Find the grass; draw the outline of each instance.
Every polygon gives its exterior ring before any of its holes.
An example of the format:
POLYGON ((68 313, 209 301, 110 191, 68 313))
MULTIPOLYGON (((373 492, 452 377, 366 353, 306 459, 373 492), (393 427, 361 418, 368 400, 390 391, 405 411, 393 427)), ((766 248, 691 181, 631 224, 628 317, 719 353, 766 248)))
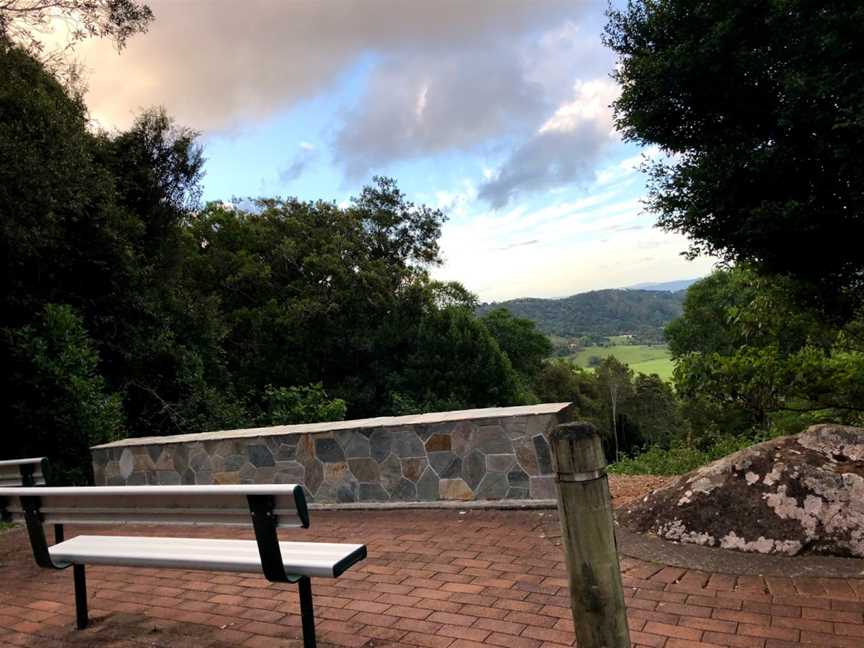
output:
POLYGON ((578 353, 572 354, 567 357, 574 361, 577 365, 588 368, 592 357, 604 358, 610 355, 622 362, 628 364, 633 371, 648 374, 656 373, 666 381, 672 378, 673 365, 667 345, 614 345, 606 347, 596 346, 586 347, 578 353))

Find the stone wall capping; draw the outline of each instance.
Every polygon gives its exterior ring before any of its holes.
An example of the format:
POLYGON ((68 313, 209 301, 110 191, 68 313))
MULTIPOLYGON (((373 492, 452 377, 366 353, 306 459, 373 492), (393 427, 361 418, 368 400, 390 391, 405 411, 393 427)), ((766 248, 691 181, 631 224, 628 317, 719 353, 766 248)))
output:
POLYGON ((96 446, 92 449, 105 449, 134 446, 147 446, 210 441, 229 439, 310 434, 332 432, 340 430, 360 430, 368 428, 391 428, 468 420, 473 420, 477 426, 500 425, 498 419, 502 417, 529 417, 562 414, 571 407, 571 403, 564 402, 522 406, 477 409, 430 413, 393 417, 386 417, 319 423, 217 431, 169 436, 129 438, 96 446))

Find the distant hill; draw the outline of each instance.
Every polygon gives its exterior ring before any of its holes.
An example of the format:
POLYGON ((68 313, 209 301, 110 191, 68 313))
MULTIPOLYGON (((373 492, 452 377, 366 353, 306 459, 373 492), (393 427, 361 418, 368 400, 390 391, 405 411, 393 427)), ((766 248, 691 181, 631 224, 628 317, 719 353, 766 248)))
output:
POLYGON ((629 287, 629 289, 642 290, 649 290, 675 292, 685 290, 690 287, 693 283, 699 281, 699 278, 694 278, 692 279, 686 279, 667 282, 651 283, 641 283, 629 287))
POLYGON ((507 308, 513 315, 534 321, 539 329, 547 334, 568 338, 576 338, 582 336, 607 336, 630 335, 643 340, 661 340, 663 327, 680 314, 685 291, 610 289, 582 293, 559 299, 525 298, 480 305, 479 312, 484 313, 495 308, 507 308))

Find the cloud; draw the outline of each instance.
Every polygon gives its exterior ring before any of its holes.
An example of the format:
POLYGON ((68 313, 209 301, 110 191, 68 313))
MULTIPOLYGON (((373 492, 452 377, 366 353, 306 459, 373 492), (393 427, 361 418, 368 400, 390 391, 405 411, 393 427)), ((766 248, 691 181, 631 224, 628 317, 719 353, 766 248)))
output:
POLYGON ((315 146, 307 142, 301 142, 298 147, 299 151, 288 165, 279 170, 278 175, 280 181, 284 183, 288 183, 300 177, 305 171, 318 157, 318 152, 315 146))
POLYGON ((335 138, 335 157, 350 177, 359 177, 394 161, 453 150, 467 150, 502 134, 528 130, 548 109, 542 87, 526 78, 525 64, 516 48, 501 46, 479 47, 429 56, 425 53, 409 57, 392 58, 378 66, 372 73, 365 91, 357 105, 347 112, 335 138))
MULTIPOLYGON (((248 120, 263 119, 299 101, 312 98, 333 87, 341 76, 369 56, 390 62, 446 59, 458 61, 462 52, 463 68, 489 70, 488 63, 475 56, 486 48, 519 41, 536 32, 583 13, 583 9, 565 0, 545 0, 542 4, 514 0, 438 0, 434 2, 404 2, 400 0, 343 0, 337 2, 262 0, 246 0, 242 3, 187 2, 178 0, 150 0, 156 18, 149 32, 132 38, 119 56, 107 41, 88 41, 78 52, 91 71, 87 99, 94 118, 105 127, 125 127, 139 110, 160 103, 182 123, 203 130, 230 129, 248 120)), ((434 111, 439 99, 430 95, 429 109, 434 111)), ((431 78, 441 84, 441 75, 431 78)))
POLYGON ((513 151, 494 176, 481 185, 478 195, 495 208, 503 207, 517 195, 526 192, 557 187, 575 182, 593 179, 595 167, 603 152, 616 140, 610 105, 620 92, 618 86, 606 78, 576 83, 572 100, 564 103, 544 122, 534 135, 513 151))

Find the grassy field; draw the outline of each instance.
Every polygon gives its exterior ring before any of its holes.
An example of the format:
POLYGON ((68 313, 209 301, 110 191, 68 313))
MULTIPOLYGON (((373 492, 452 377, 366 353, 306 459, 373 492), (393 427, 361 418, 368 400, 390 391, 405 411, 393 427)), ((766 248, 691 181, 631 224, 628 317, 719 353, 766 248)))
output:
POLYGON ((590 366, 590 361, 592 357, 604 358, 610 355, 627 364, 636 372, 650 374, 655 373, 667 381, 672 378, 673 364, 668 349, 666 345, 614 345, 606 347, 594 346, 585 348, 580 352, 567 356, 578 365, 586 368, 590 366))

